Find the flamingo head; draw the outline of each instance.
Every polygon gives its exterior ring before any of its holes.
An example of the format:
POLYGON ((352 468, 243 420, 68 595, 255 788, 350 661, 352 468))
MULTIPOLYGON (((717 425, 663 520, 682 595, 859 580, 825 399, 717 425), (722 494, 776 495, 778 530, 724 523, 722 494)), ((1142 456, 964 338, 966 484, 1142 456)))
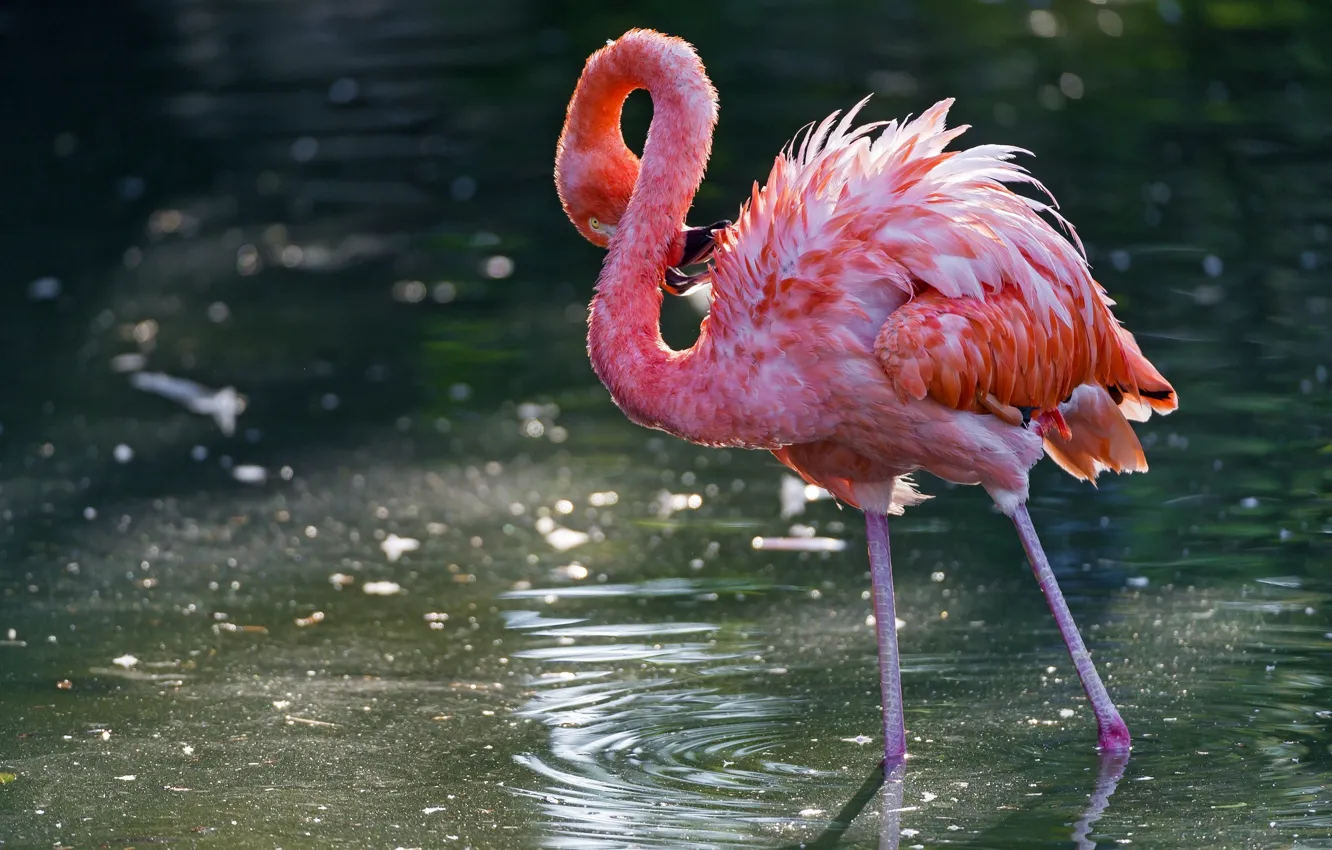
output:
MULTIPOLYGON (((585 99, 575 98, 578 108, 571 108, 557 148, 555 168, 555 182, 563 210, 578 231, 588 240, 599 247, 607 248, 628 208, 640 172, 640 160, 624 143, 618 130, 620 106, 625 92, 617 92, 608 98, 590 96, 585 99)), ((681 226, 661 286, 670 294, 685 294, 700 283, 701 273, 689 275, 680 270, 684 266, 704 263, 710 258, 717 232, 730 225, 731 221, 721 221, 705 227, 681 226)))
POLYGON ((600 142, 585 146, 569 139, 563 137, 557 153, 555 174, 558 193, 565 213, 581 234, 595 245, 606 248, 628 206, 639 171, 639 159, 617 138, 601 137, 600 142))

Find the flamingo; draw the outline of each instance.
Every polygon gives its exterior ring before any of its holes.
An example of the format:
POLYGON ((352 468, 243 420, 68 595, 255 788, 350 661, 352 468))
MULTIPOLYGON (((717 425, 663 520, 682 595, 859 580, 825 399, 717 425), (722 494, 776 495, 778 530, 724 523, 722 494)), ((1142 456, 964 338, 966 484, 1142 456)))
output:
POLYGON ((1012 521, 1069 652, 1098 724, 1098 746, 1104 754, 1125 754, 1132 741, 1070 614, 1028 513, 1029 471, 1044 453, 1074 477, 1092 482, 1101 471, 1146 471, 1146 458, 1130 423, 1176 409, 1177 394, 1111 312, 1112 301, 1091 275, 1082 245, 1043 184, 1010 160, 1022 150, 997 144, 945 151, 968 127, 946 127, 947 99, 912 120, 855 124, 865 99, 841 116, 834 112, 780 152, 764 187, 755 186, 734 222, 689 229, 684 220, 706 169, 717 115, 717 95, 693 46, 678 38, 636 28, 590 55, 572 97, 557 148, 555 178, 563 209, 582 236, 607 249, 588 318, 588 352, 595 372, 629 420, 704 446, 767 450, 794 472, 865 515, 879 661, 885 764, 905 760, 906 743, 887 517, 925 500, 908 476, 918 469, 959 484, 979 484, 1012 521), (663 287, 674 292, 695 283, 712 285, 711 308, 692 347, 673 351, 659 332, 663 287), (649 91, 654 112, 641 160, 626 147, 619 128, 622 104, 637 88, 649 91), (711 268, 691 279, 675 267, 710 253, 711 268), (1008 185, 1026 183, 1048 201, 1018 195, 1008 185))

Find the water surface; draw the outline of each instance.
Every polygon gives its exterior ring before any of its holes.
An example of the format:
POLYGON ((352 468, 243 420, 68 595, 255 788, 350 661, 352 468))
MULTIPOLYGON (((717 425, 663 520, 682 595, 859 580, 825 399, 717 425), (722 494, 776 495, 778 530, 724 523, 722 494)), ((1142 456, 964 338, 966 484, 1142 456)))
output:
MULTIPOLYGON (((0 406, 0 834, 4 846, 433 847, 1332 847, 1329 413, 1330 87, 1321 48, 1332 36, 1332 14, 1320 3, 1091 3, 679 4, 634 14, 578 4, 298 3, 234 6, 141 0, 68 20, 35 6, 2 18, 16 109, 0 149, 11 170, 0 315, 9 370, 0 406), (722 95, 716 154, 693 218, 727 217, 799 126, 875 91, 868 118, 916 113, 946 95, 976 142, 1014 142, 1040 154, 1030 165, 1059 197, 1124 319, 1181 393, 1182 411, 1140 427, 1153 471, 1087 488, 1044 464, 1034 474, 1032 510, 1072 608, 1135 737, 1130 760, 1098 760, 1093 719, 1010 526, 978 491, 922 478, 933 499, 892 523, 911 758, 904 773, 881 777, 876 673, 862 527, 855 514, 804 494, 769 457, 696 448, 625 423, 590 373, 582 343, 584 308, 601 257, 563 222, 548 177, 563 107, 586 53, 633 25, 652 25, 695 41, 722 95)), ((682 300, 668 303, 667 336, 683 345, 699 314, 682 300)), ((638 100, 627 117, 640 134, 649 110, 638 100)))

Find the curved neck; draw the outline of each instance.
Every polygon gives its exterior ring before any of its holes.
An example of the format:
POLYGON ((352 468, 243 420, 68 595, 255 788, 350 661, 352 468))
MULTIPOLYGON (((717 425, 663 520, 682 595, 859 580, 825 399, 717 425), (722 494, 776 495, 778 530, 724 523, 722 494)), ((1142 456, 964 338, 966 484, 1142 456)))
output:
POLYGON ((613 115, 616 122, 597 129, 619 135, 618 116, 623 100, 633 89, 646 88, 651 95, 654 112, 634 190, 604 262, 590 311, 588 345, 593 367, 621 409, 634 421, 699 442, 712 442, 711 433, 717 430, 716 413, 701 415, 703 409, 715 411, 715 406, 700 403, 707 390, 704 334, 694 348, 683 352, 672 351, 660 334, 661 281, 686 214, 706 168, 716 116, 715 93, 696 54, 686 42, 652 33, 634 30, 590 58, 568 114, 613 115), (611 108, 580 102, 583 97, 599 94, 619 98, 611 108))

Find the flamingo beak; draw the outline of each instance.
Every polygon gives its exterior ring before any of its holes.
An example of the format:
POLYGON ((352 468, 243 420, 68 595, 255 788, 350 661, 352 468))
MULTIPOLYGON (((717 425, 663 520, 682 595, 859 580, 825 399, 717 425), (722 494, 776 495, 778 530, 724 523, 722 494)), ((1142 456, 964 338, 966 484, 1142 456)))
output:
POLYGON ((662 288, 671 295, 686 295, 702 284, 702 278, 708 273, 705 269, 690 275, 681 270, 685 267, 704 263, 711 258, 717 232, 730 226, 732 222, 728 220, 721 220, 705 227, 682 227, 682 236, 683 246, 680 259, 675 266, 666 268, 662 288))

